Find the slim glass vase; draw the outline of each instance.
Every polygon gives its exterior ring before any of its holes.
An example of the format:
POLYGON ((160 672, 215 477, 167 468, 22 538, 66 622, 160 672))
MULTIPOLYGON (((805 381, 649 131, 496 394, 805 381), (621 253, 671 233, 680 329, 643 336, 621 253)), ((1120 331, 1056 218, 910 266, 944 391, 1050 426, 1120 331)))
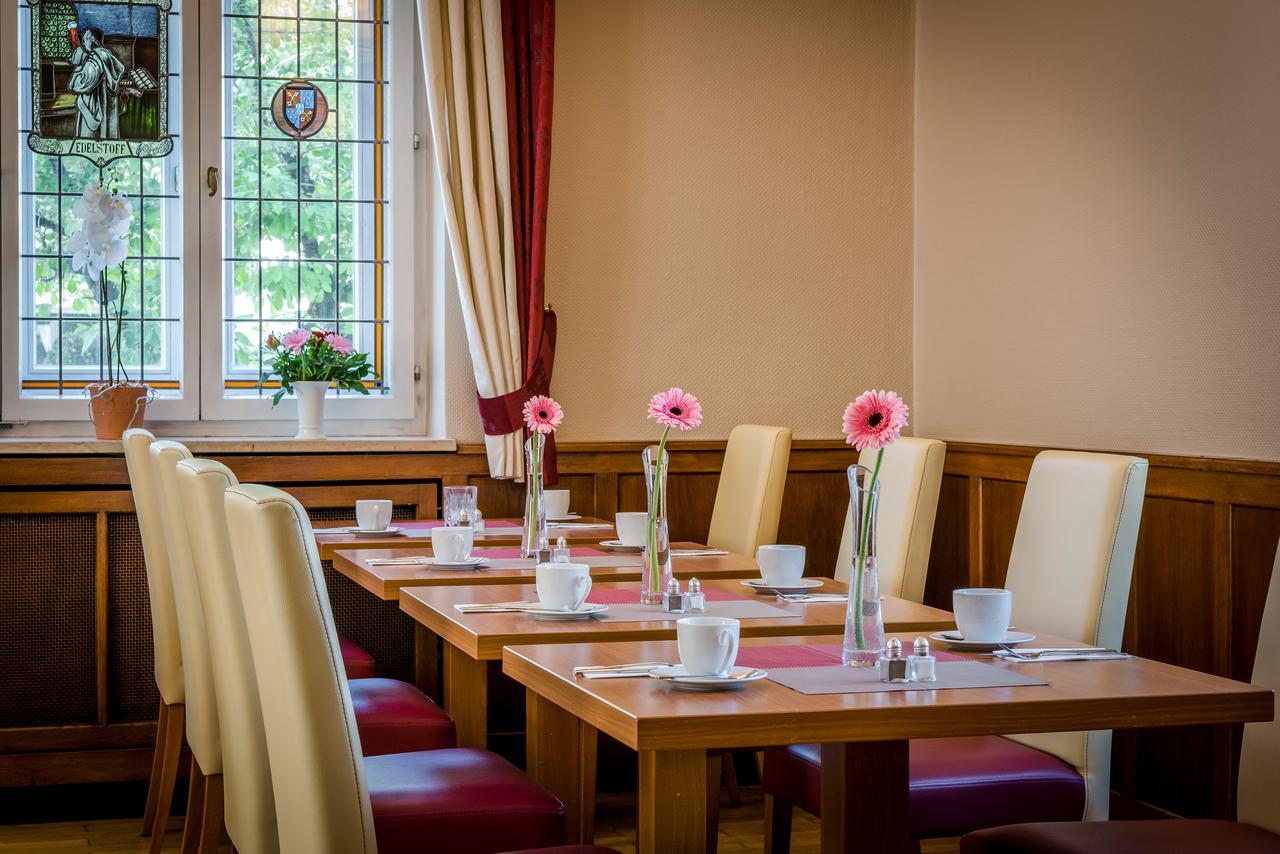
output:
POLYGON ((848 467, 848 477, 851 500, 850 509, 852 516, 853 554, 849 583, 850 587, 842 649, 842 661, 847 666, 874 666, 884 644, 884 629, 876 562, 876 536, 877 502, 880 486, 879 480, 873 482, 873 471, 859 464, 848 467))
POLYGON ((671 552, 667 518, 666 488, 669 454, 658 446, 649 446, 642 453, 648 500, 648 518, 646 543, 644 548, 640 598, 641 604, 659 604, 672 576, 671 552))
POLYGON ((546 437, 540 433, 533 433, 525 442, 526 468, 526 496, 521 553, 523 558, 534 558, 540 561, 550 561, 550 548, 548 534, 548 526, 543 493, 543 456, 546 437))

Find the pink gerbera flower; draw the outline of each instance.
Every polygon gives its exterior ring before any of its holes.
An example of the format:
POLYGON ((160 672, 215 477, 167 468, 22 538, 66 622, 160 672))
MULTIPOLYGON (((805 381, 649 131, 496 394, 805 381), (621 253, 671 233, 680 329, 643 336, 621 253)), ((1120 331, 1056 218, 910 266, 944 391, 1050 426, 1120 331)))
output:
POLYGON ((287 333, 279 340, 282 347, 296 352, 300 351, 312 335, 308 331, 301 329, 296 329, 287 333))
POLYGON ((896 392, 881 390, 867 390, 846 407, 843 418, 843 431, 846 436, 846 441, 860 451, 867 449, 882 449, 898 439, 903 428, 907 427, 909 410, 907 405, 896 392))
POLYGON ((530 431, 543 434, 549 434, 555 431, 560 425, 564 416, 562 407, 551 396, 537 395, 528 400, 524 405, 522 410, 525 423, 530 431))
POLYGON ((678 387, 673 387, 667 391, 656 394, 652 397, 648 407, 648 416, 669 429, 673 427, 686 431, 699 426, 702 420, 701 406, 697 398, 678 387))
POLYGON ((349 339, 334 332, 330 332, 325 335, 325 339, 330 346, 338 352, 345 355, 349 355, 355 351, 349 339))

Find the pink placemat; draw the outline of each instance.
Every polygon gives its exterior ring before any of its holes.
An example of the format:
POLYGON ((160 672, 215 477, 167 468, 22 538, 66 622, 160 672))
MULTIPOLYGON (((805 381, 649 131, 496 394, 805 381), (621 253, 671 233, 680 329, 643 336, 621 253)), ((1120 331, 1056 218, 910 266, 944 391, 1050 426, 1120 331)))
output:
MULTIPOLYGON (((659 605, 640 605, 633 597, 639 594, 628 590, 626 600, 618 604, 599 602, 609 606, 606 612, 596 615, 593 619, 604 622, 676 621, 685 617, 696 616, 722 617, 739 619, 800 618, 802 613, 788 610, 753 599, 708 600, 706 612, 702 614, 664 612, 659 605)), ((593 602, 597 591, 592 591, 587 600, 593 602)))
MULTIPOLYGON (((502 559, 521 558, 521 549, 517 547, 481 547, 473 550, 473 555, 487 558, 502 559)), ((590 547, 576 547, 570 547, 570 557, 589 557, 606 556, 611 553, 590 547)))
MULTIPOLYGON (((418 521, 409 521, 394 523, 407 530, 428 530, 434 528, 444 526, 444 520, 422 520, 418 521)), ((502 520, 485 520, 485 527, 486 532, 492 528, 499 528, 508 529, 522 527, 518 524, 510 521, 502 520)))
MULTIPOLYGON (((639 605, 639 584, 628 588, 593 588, 587 600, 596 604, 616 605, 627 604, 639 605)), ((740 595, 736 593, 714 589, 704 590, 707 601, 713 602, 722 601, 743 601, 752 597, 740 595)), ((683 614, 679 616, 691 616, 688 614, 683 614)))

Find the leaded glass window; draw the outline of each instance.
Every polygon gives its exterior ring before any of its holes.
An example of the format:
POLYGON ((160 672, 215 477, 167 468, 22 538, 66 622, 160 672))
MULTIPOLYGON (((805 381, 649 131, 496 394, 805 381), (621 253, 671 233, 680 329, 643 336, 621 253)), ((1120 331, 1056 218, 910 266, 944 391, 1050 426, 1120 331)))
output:
POLYGON ((128 286, 123 322, 122 349, 124 369, 132 379, 144 380, 165 395, 181 392, 183 315, 179 132, 181 123, 180 26, 181 0, 173 0, 167 11, 153 6, 100 2, 44 2, 20 2, 17 9, 18 85, 18 371, 19 391, 22 397, 80 397, 86 384, 100 379, 104 344, 97 285, 71 268, 67 243, 80 224, 73 209, 88 182, 108 184, 131 198, 134 216, 124 268, 128 286), (165 39, 169 72, 113 108, 121 137, 145 136, 155 121, 159 86, 168 89, 168 124, 174 140, 173 152, 161 157, 121 157, 102 166, 79 154, 48 154, 33 152, 26 142, 33 129, 33 104, 39 108, 48 133, 76 120, 78 105, 72 86, 77 28, 101 34, 101 44, 127 71, 155 69, 160 37, 165 39), (40 15, 40 52, 33 58, 31 41, 33 16, 40 15), (167 28, 158 25, 162 14, 167 28))
POLYGON ((258 389, 264 338, 301 326, 336 329, 369 356, 381 378, 367 383, 374 393, 387 393, 388 327, 385 154, 388 138, 385 110, 389 85, 385 47, 389 24, 385 0, 222 0, 223 184, 223 383, 229 395, 268 396, 271 388, 258 389))

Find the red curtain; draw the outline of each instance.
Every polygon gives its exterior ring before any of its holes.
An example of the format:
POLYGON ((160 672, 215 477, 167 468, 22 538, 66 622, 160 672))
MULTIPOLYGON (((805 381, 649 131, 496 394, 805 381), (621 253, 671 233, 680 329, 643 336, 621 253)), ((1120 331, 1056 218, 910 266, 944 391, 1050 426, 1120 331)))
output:
MULTIPOLYGON (((518 390, 496 398, 478 399, 485 433, 498 436, 524 428, 520 408, 530 396, 549 393, 555 351, 556 317, 545 309, 545 250, 551 141, 555 0, 503 0, 502 8, 516 271, 517 298, 525 384, 518 390)), ((554 439, 548 442, 544 475, 548 483, 558 482, 554 439)))

